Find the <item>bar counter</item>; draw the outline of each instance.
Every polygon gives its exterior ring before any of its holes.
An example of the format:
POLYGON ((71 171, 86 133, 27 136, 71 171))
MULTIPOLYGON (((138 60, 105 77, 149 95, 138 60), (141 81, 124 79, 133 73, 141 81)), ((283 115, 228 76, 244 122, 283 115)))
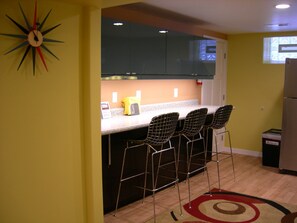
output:
POLYGON ((196 109, 203 108, 208 108, 208 114, 213 114, 219 106, 199 105, 197 100, 190 100, 186 101, 181 101, 169 103, 154 104, 146 105, 141 106, 141 110, 139 115, 133 115, 129 116, 127 115, 123 115, 123 109, 112 109, 112 117, 107 119, 101 119, 101 135, 107 135, 131 130, 148 126, 148 125, 153 117, 159 115, 166 113, 173 112, 178 112, 180 120, 184 119, 189 112, 196 109))

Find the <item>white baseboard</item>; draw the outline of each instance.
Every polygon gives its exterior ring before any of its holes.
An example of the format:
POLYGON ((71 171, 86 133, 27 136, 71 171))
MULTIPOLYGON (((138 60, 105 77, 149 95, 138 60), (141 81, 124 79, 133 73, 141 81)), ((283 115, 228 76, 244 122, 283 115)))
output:
MULTIPOLYGON (((262 157, 262 152, 254 151, 245 149, 233 148, 233 150, 232 150, 234 154, 238 154, 251 156, 258 157, 262 157)), ((230 148, 225 148, 222 150, 224 150, 228 151, 229 149, 230 148)))

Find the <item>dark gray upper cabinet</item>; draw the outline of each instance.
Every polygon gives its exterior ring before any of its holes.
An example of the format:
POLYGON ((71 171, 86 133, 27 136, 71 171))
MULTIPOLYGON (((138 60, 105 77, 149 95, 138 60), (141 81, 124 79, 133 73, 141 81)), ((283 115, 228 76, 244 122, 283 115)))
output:
POLYGON ((120 22, 118 20, 108 19, 102 19, 102 75, 105 76, 117 75, 136 76, 139 78, 144 75, 157 74, 164 74, 166 71, 165 66, 166 44, 166 35, 160 33, 158 28, 125 22, 122 22, 122 25, 113 25, 120 22))
POLYGON ((174 76, 187 75, 192 74, 194 65, 193 62, 193 49, 191 45, 191 43, 193 40, 193 36, 184 33, 180 33, 172 31, 168 31, 167 34, 167 47, 166 68, 167 74, 170 74, 174 76))
POLYGON ((101 54, 101 63, 102 75, 106 75, 108 76, 112 75, 119 74, 123 75, 130 70, 130 48, 129 44, 130 40, 129 33, 129 27, 124 25, 120 26, 113 25, 116 21, 109 19, 102 19, 101 54))
POLYGON ((139 76, 145 75, 156 74, 160 75, 166 72, 165 60, 166 52, 166 35, 159 33, 159 29, 153 27, 136 24, 130 23, 130 51, 131 67, 131 71, 139 76))
POLYGON ((217 41, 205 38, 172 31, 168 31, 167 36, 167 74, 173 77, 175 76, 182 77, 186 79, 212 79, 215 74, 216 48, 216 42, 217 41))
POLYGON ((123 79, 129 79, 132 77, 139 79, 212 79, 215 73, 215 41, 182 33, 172 31, 162 32, 160 28, 127 22, 122 22, 122 25, 113 25, 117 20, 106 18, 102 18, 102 70, 102 77, 108 78, 114 76, 119 76, 123 79))

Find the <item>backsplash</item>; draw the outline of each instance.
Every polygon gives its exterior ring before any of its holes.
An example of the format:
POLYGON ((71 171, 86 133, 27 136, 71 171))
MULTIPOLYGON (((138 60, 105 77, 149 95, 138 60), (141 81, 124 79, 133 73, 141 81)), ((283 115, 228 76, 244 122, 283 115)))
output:
MULTIPOLYGON (((199 100, 195 99, 191 99, 193 100, 179 101, 169 102, 161 103, 157 103, 151 104, 141 105, 140 110, 142 112, 147 112, 164 109, 180 107, 194 106, 199 105, 199 100)), ((124 108, 113 108, 112 110, 111 108, 111 113, 112 117, 120 115, 123 115, 124 108)))
POLYGON ((180 101, 195 100, 201 101, 201 85, 197 85, 195 80, 114 80, 112 81, 101 81, 101 101, 108 101, 111 108, 122 108, 121 102, 124 97, 131 96, 136 96, 136 91, 141 94, 141 99, 140 104, 142 105, 163 103, 170 102, 180 101), (116 95, 117 102, 112 101, 114 95, 116 95))

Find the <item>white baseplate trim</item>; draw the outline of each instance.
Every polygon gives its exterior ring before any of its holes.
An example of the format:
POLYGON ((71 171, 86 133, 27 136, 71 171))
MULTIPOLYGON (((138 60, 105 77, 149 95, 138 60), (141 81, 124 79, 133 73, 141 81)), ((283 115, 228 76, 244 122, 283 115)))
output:
MULTIPOLYGON (((236 154, 246 155, 251 156, 258 157, 262 157, 262 152, 249 150, 246 149, 232 148, 233 153, 236 154)), ((228 147, 224 147, 223 150, 225 151, 229 151, 229 148, 228 147)))

